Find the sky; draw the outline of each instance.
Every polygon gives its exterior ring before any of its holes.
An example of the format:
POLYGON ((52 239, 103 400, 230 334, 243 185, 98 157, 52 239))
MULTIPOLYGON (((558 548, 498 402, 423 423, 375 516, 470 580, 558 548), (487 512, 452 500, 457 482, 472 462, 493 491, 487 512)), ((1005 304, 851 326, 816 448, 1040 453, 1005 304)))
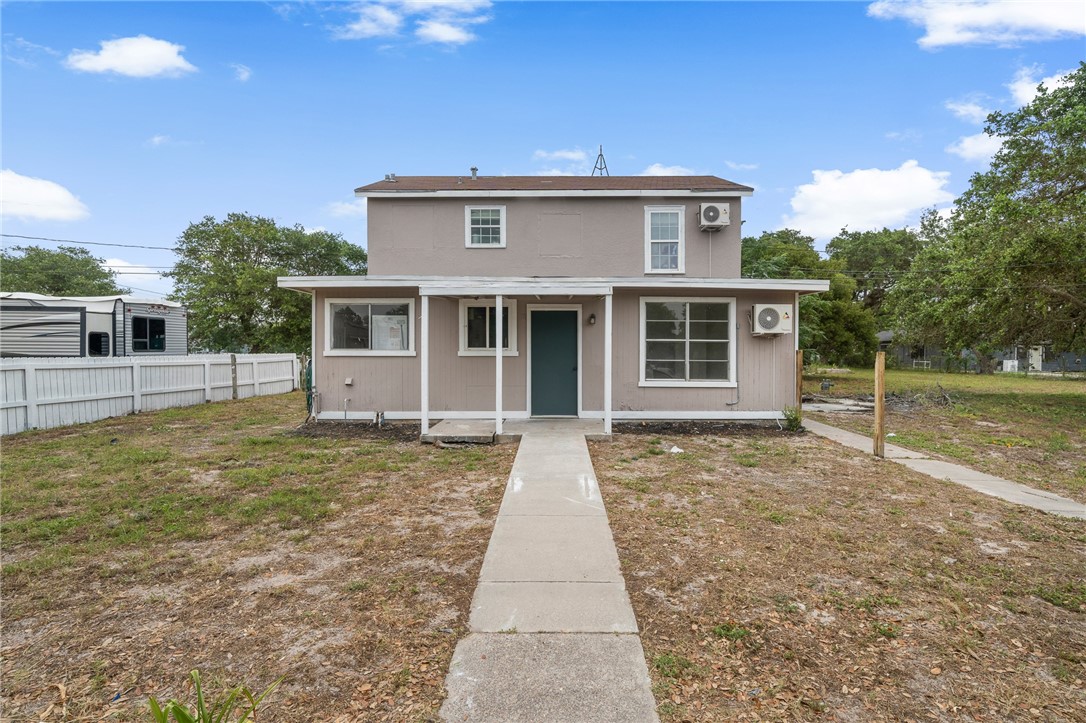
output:
POLYGON ((744 236, 789 227, 810 234, 821 249, 838 231, 914 225, 925 208, 949 208, 1000 145, 982 132, 987 113, 1028 104, 1040 82, 1052 88, 1086 56, 1086 2, 883 0, 875 2, 490 2, 486 0, 354 2, 4 2, 0 5, 3 59, 0 68, 0 215, 4 248, 30 244, 56 249, 58 242, 15 238, 34 236, 88 245, 138 295, 156 297, 170 293, 170 281, 157 275, 176 261, 170 249, 188 224, 238 211, 339 234, 357 245, 366 245, 366 206, 352 190, 386 175, 468 175, 473 164, 482 175, 590 174, 601 144, 611 175, 712 174, 755 188, 743 207, 744 236))

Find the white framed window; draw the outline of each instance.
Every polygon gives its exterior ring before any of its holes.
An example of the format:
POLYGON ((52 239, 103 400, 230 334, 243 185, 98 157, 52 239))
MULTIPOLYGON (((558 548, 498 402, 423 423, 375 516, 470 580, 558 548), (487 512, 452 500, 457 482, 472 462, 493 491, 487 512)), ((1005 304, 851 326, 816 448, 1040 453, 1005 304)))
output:
POLYGON ((735 366, 735 299, 722 297, 642 297, 640 301, 641 386, 736 387, 735 366))
POLYGON ((465 244, 467 248, 506 248, 506 206, 465 206, 465 244))
POLYGON ((325 306, 325 355, 332 356, 370 355, 375 356, 414 356, 414 298, 394 299, 327 299, 325 306))
MULTIPOLYGON (((493 356, 495 351, 497 324, 494 300, 461 299, 459 306, 460 329, 459 336, 459 356, 493 356)), ((516 300, 503 300, 503 321, 502 340, 503 356, 517 356, 517 307, 516 300)))
POLYGON ((665 273, 680 274, 685 272, 685 206, 645 206, 645 273, 665 273))

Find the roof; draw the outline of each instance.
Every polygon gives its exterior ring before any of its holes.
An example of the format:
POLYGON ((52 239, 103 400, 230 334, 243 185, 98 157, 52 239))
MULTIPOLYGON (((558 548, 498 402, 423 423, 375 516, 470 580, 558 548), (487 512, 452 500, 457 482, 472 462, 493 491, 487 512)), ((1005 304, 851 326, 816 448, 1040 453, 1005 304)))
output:
POLYGON ((183 308, 180 303, 161 299, 144 298, 127 295, 57 297, 28 292, 0 292, 0 300, 9 301, 21 301, 33 306, 86 306, 88 311, 103 312, 112 311, 113 304, 119 300, 126 304, 142 304, 155 305, 172 308, 183 308))
POLYGON ((683 277, 664 279, 633 277, 473 277, 451 276, 361 276, 344 276, 278 277, 278 287, 310 292, 322 288, 418 288, 422 295, 546 294, 575 294, 595 296, 612 294, 615 289, 641 289, 675 291, 707 290, 784 291, 803 293, 816 293, 828 290, 829 282, 824 280, 798 279, 756 279, 748 278, 728 279, 683 277))
POLYGON ((608 195, 670 195, 677 194, 750 195, 754 189, 716 176, 480 176, 474 180, 469 176, 397 176, 356 188, 355 193, 360 196, 383 196, 387 194, 432 193, 464 195, 506 193, 512 194, 585 195, 597 194, 608 195))

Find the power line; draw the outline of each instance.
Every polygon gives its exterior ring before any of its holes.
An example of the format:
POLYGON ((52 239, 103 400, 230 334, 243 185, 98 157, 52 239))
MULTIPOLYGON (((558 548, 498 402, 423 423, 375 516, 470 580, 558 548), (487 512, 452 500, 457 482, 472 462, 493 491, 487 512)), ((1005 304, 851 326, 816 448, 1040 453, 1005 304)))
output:
POLYGON ((98 242, 91 242, 68 240, 44 237, 39 237, 5 233, 0 233, 0 236, 30 240, 46 241, 67 244, 120 247, 142 249, 176 251, 175 247, 168 247, 140 245, 98 242))

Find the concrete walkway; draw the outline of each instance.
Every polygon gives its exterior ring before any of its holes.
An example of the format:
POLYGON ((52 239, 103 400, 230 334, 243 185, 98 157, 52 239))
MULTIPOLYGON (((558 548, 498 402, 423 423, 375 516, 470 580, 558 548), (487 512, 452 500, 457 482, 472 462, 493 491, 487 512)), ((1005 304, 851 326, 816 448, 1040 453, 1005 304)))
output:
POLYGON ((470 634, 457 645, 446 681, 448 696, 440 712, 442 720, 483 722, 658 721, 637 626, 619 567, 616 551, 585 440, 585 430, 575 422, 534 420, 517 430, 522 436, 473 599, 469 622, 470 634))
MULTIPOLYGON (((984 494, 1053 514, 1086 520, 1086 505, 1052 493, 1039 490, 956 464, 934 459, 924 453, 885 443, 884 452, 887 459, 937 479, 947 480, 970 488, 984 494)), ((868 437, 818 422, 804 419, 803 425, 811 432, 847 446, 870 454, 873 450, 873 440, 868 437)))

